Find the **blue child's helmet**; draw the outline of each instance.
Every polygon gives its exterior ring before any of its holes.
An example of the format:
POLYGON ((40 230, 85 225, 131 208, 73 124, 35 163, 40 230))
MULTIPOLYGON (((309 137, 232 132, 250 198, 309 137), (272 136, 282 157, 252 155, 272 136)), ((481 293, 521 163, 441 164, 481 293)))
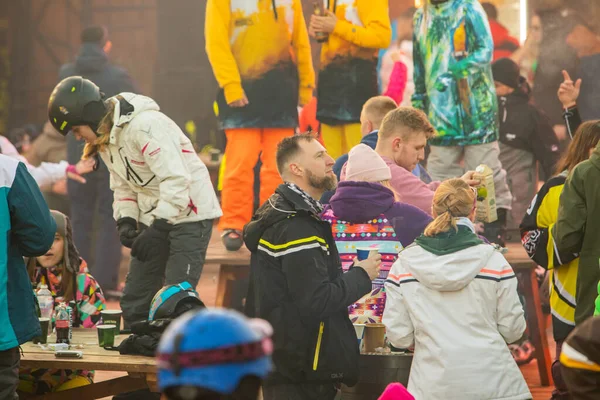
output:
POLYGON ((233 394, 243 377, 252 376, 264 379, 271 370, 271 362, 272 344, 270 338, 273 329, 265 320, 250 320, 237 311, 222 309, 204 309, 186 313, 171 324, 162 336, 157 352, 158 366, 158 382, 160 391, 179 386, 192 386, 210 390, 222 394, 233 394))
POLYGON ((195 307, 205 307, 198 294, 191 285, 191 284, 186 281, 182 282, 183 283, 166 286, 157 292, 152 301, 151 304, 148 320, 150 321, 167 318, 175 318, 180 315, 179 313, 175 314, 177 307, 181 304, 188 303, 195 307))

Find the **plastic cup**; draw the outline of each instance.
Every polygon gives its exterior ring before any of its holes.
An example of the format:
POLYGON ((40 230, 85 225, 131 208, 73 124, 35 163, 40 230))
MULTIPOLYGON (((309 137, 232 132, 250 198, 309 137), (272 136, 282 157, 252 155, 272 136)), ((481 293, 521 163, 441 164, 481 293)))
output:
POLYGON ((359 350, 362 351, 362 347, 364 336, 365 328, 365 324, 353 324, 357 338, 358 342, 359 350))
POLYGON ((115 325, 116 329, 115 335, 120 335, 120 330, 122 314, 122 310, 101 310, 102 324, 105 325, 115 325))
POLYGON ((364 260, 368 258, 371 252, 373 252, 378 253, 378 249, 373 247, 358 247, 357 250, 357 257, 359 261, 360 261, 364 260))
POLYGON ((385 325, 380 323, 365 323, 364 340, 364 351, 367 353, 372 353, 376 352, 376 349, 385 347, 385 325))
POLYGON ((213 149, 209 151, 210 157, 210 158, 212 162, 218 162, 220 158, 220 151, 217 149, 213 149))
POLYGON ((114 342, 116 331, 116 325, 98 325, 97 328, 98 334, 99 346, 104 348, 109 347, 114 347, 114 342))
POLYGON ((40 317, 39 320, 40 325, 42 334, 40 336, 36 337, 33 339, 33 343, 35 343, 46 344, 47 342, 49 326, 50 326, 50 319, 48 318, 40 317))

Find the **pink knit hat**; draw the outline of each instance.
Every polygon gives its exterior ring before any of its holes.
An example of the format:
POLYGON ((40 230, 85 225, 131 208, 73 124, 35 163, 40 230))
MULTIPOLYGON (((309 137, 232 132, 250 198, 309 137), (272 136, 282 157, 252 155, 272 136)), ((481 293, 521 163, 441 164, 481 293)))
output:
POLYGON ((415 399, 402 384, 398 383, 393 383, 388 385, 384 393, 380 396, 378 400, 415 400, 415 399))
POLYGON ((350 149, 346 170, 345 181, 352 181, 378 182, 392 179, 391 178, 391 173, 389 168, 385 162, 375 151, 365 144, 360 144, 350 149))

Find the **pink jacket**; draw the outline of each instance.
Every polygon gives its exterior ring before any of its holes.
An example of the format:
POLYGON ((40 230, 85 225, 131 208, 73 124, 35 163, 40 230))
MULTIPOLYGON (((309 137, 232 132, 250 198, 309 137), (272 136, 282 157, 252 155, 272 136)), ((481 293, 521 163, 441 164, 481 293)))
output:
POLYGON ((415 400, 415 399, 402 384, 398 383, 391 383, 379 398, 378 400, 415 400))
POLYGON ((390 76, 389 83, 387 88, 383 95, 391 98, 399 105, 403 102, 403 98, 405 90, 407 85, 408 75, 408 70, 407 65, 400 61, 395 63, 392 72, 390 76))
MULTIPOLYGON (((390 169, 392 177, 390 183, 393 189, 399 197, 399 201, 416 207, 430 215, 432 214, 432 204, 434 192, 441 183, 436 181, 426 184, 409 171, 395 164, 393 160, 387 157, 380 157, 384 160, 390 169)), ((346 169, 347 163, 342 168, 341 176, 341 181, 345 181, 346 169)))

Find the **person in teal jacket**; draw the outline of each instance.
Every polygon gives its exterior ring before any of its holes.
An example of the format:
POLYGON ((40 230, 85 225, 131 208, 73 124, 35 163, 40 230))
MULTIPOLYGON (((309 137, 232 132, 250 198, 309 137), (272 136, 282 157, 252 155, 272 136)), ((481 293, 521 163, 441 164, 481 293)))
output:
POLYGON ((413 48, 415 93, 413 97, 413 106, 424 111, 437 131, 436 135, 429 140, 431 150, 427 163, 427 168, 433 179, 441 181, 463 175, 466 170, 475 170, 479 164, 485 164, 493 170, 497 205, 499 218, 497 222, 488 225, 484 234, 491 242, 503 244, 507 210, 511 209, 512 196, 506 182, 506 174, 499 160, 498 129, 498 107, 491 67, 493 51, 493 41, 485 12, 478 0, 427 0, 424 6, 415 13, 413 48))
POLYGON ((4 155, 0 155, 0 237, 6 239, 0 241, 0 399, 18 399, 16 389, 19 381, 18 370, 20 359, 19 346, 37 336, 42 334, 35 308, 35 298, 23 258, 41 256, 49 250, 53 243, 56 230, 56 225, 38 186, 23 163, 4 155))

